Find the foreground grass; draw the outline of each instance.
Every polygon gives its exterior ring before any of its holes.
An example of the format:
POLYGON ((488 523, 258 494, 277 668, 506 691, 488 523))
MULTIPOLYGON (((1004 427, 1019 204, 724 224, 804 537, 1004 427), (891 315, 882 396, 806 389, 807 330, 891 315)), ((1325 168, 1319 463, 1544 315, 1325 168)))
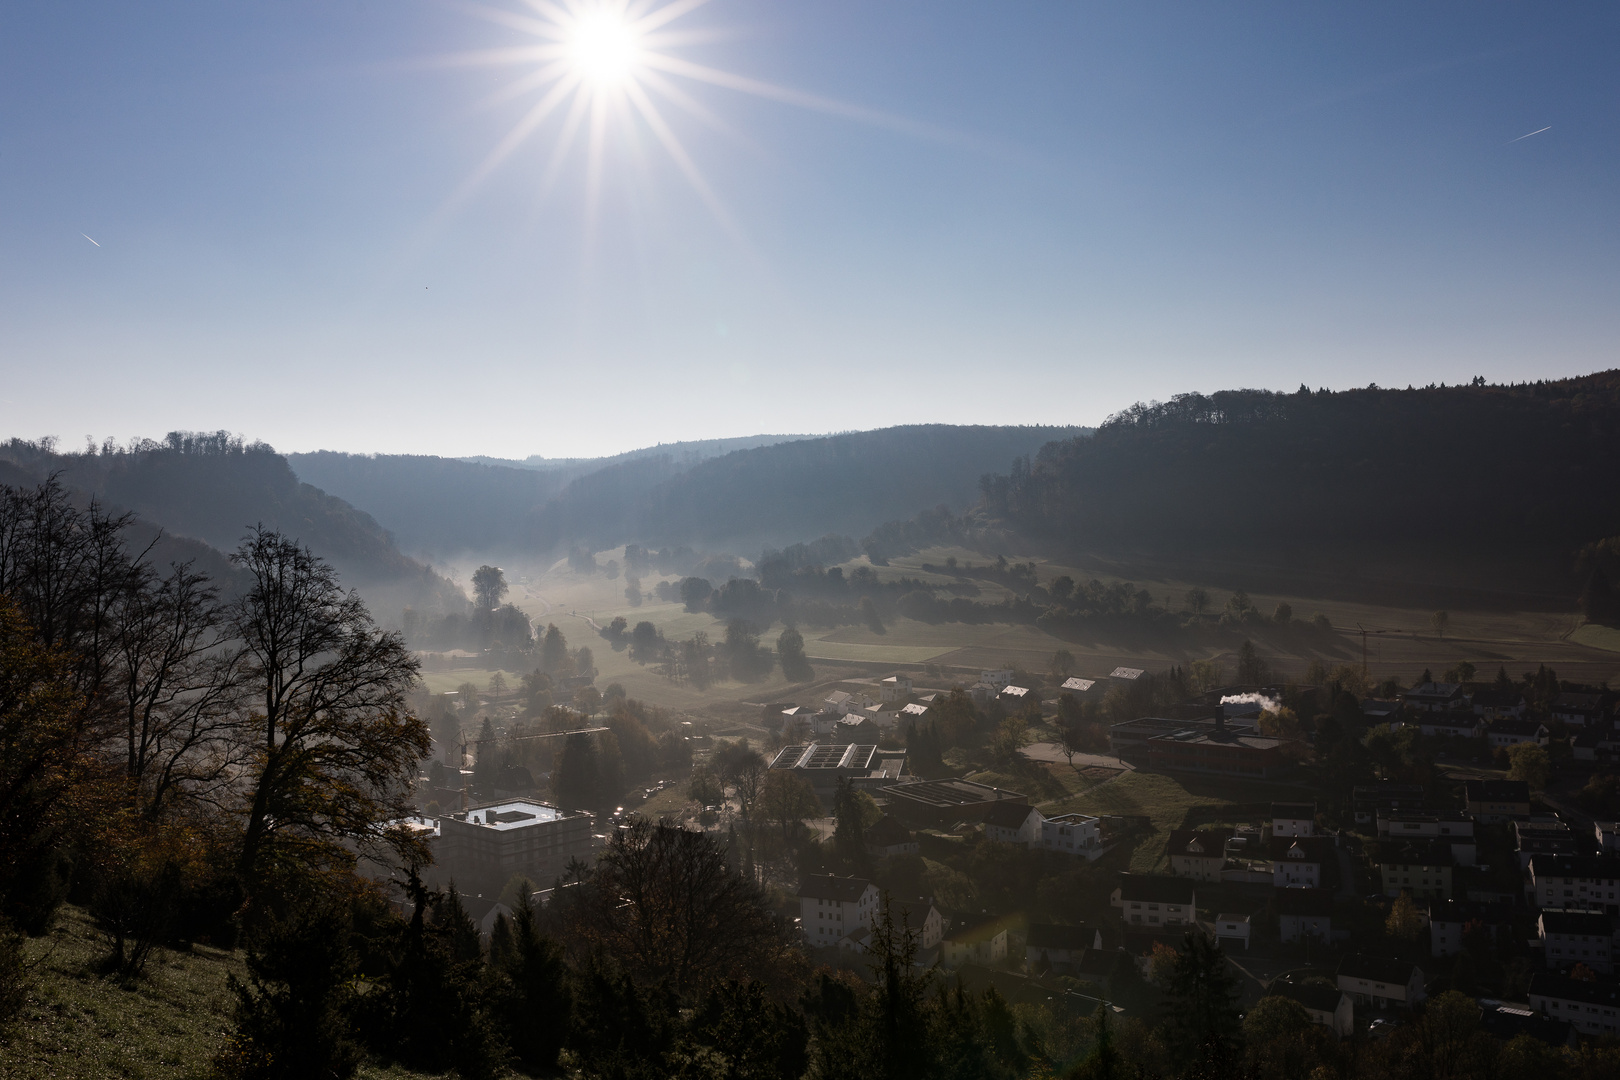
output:
MULTIPOLYGON (((209 1076, 210 1061, 225 1040, 232 1004, 226 978, 246 975, 241 954, 200 946, 188 953, 160 952, 154 955, 141 979, 126 983, 101 975, 96 967, 107 951, 83 910, 65 906, 53 934, 27 942, 33 989, 21 1016, 0 1039, 0 1078, 73 1078, 77 1080, 187 1080, 209 1076)), ((370 1079, 415 1077, 417 1073, 363 1067, 359 1075, 370 1079)))

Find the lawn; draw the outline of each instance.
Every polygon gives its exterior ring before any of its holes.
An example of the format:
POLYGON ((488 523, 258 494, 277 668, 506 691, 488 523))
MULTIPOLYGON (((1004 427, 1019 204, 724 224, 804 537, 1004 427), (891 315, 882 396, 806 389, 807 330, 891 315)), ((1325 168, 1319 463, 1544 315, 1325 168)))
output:
MULTIPOLYGON (((64 906, 53 933, 26 943, 34 988, 21 1016, 0 1045, 0 1079, 15 1080, 70 1077, 76 1080, 185 1080, 208 1077, 211 1059, 220 1048, 229 1028, 233 999, 227 987, 228 975, 246 976, 241 954, 200 946, 187 953, 156 951, 142 978, 127 986, 97 973, 95 966, 106 950, 83 910, 64 906)), ((363 1065, 358 1075, 365 1080, 401 1079, 423 1074, 363 1065)))

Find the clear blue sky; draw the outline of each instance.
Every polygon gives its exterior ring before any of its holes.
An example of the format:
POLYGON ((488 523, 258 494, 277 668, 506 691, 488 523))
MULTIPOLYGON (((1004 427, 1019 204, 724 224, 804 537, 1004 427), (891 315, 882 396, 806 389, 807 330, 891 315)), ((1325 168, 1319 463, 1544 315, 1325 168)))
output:
MULTIPOLYGON (((74 4, 11 0, 0 16, 0 435, 106 438, 224 427, 287 449, 579 456, 692 437, 876 427, 905 422, 1094 423, 1131 402, 1191 390, 1537 379, 1615 367, 1620 285, 1620 8, 1607 4, 1133 4, 713 0, 669 24, 694 33, 667 54, 847 106, 842 114, 670 76, 711 120, 652 97, 721 210, 707 204, 643 121, 610 120, 594 182, 581 134, 543 191, 561 112, 461 198, 453 198, 540 94, 487 102, 536 65, 472 66, 431 62, 468 51, 531 45, 535 38, 460 4, 388 0, 74 4)), ((521 0, 486 0, 491 8, 522 13, 521 0)))

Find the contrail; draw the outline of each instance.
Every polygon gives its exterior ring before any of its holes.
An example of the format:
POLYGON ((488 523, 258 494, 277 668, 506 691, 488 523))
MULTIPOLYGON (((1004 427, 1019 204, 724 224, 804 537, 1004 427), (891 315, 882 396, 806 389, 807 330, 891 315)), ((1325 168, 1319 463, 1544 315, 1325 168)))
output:
POLYGON ((82 236, 98 248, 102 245, 95 241, 86 234, 81 233, 81 237, 82 236))
POLYGON ((1510 141, 1510 144, 1543 132, 1550 129, 1552 125, 1550 125, 1541 129, 1528 133, 1510 141))

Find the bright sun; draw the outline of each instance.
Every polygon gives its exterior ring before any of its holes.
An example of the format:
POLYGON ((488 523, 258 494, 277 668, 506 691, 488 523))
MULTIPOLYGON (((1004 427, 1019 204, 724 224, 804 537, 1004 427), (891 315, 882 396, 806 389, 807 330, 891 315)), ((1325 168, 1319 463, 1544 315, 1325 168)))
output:
POLYGON ((623 83, 629 76, 638 59, 638 31, 619 11, 604 7, 586 10, 577 15, 569 29, 568 57, 581 75, 601 88, 608 88, 623 83))

